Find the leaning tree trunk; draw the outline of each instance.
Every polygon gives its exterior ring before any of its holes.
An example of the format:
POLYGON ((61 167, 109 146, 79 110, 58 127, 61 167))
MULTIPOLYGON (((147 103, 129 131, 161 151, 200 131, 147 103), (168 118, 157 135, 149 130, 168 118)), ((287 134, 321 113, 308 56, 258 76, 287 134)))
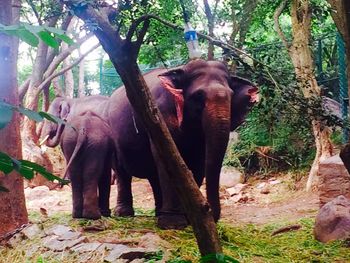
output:
POLYGON ((79 98, 84 97, 85 95, 85 80, 84 82, 85 74, 85 59, 84 59, 80 62, 79 67, 79 78, 78 87, 78 91, 77 93, 79 98))
MULTIPOLYGON (((289 0, 283 0, 281 4, 275 12, 275 27, 288 51, 294 67, 297 80, 299 86, 302 91, 305 98, 310 99, 313 97, 321 97, 321 90, 317 83, 314 72, 314 65, 310 45, 311 10, 308 1, 302 0, 292 0, 291 7, 292 35, 293 37, 291 46, 288 42, 279 26, 278 19, 281 13, 289 0)), ((316 150, 316 155, 310 170, 306 187, 307 192, 311 189, 315 177, 318 173, 320 161, 329 157, 332 155, 332 145, 329 138, 330 134, 329 128, 322 122, 320 120, 314 119, 311 124, 315 140, 316 150)))
MULTIPOLYGON (((25 201, 23 183, 23 179, 16 171, 6 175, 0 172, 0 184, 8 189, 10 192, 0 192, 0 240, 3 235, 12 231, 24 224, 28 223, 28 217, 25 205, 25 201)), ((0 99, 12 104, 18 105, 17 76, 16 61, 18 49, 18 40, 0 33, 0 99)), ((4 152, 16 158, 21 159, 21 148, 19 126, 19 116, 16 112, 8 126, 0 131, 0 151, 4 152)), ((13 23, 12 10, 12 3, 19 8, 21 1, 2 0, 0 3, 0 24, 9 25, 13 23)))

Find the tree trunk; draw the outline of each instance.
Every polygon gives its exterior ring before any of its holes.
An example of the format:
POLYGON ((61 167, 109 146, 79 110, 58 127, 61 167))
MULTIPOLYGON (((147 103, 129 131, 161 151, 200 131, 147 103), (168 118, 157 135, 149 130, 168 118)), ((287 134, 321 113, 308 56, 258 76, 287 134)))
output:
MULTIPOLYGON (((74 80, 72 70, 70 69, 64 73, 64 82, 65 92, 65 96, 69 98, 73 98, 74 96, 74 80)), ((63 61, 63 68, 68 67, 70 64, 70 59, 68 58, 63 61)))
MULTIPOLYGON (((24 224, 28 223, 28 217, 25 202, 23 182, 23 178, 19 174, 15 172, 5 175, 0 172, 0 184, 8 189, 8 193, 4 192, 0 192, 0 237, 14 230, 24 224)), ((0 33, 0 99, 12 104, 18 105, 17 76, 16 61, 18 49, 18 40, 0 33)), ((0 150, 16 158, 21 159, 21 148, 19 128, 19 116, 16 112, 11 121, 6 128, 0 130, 0 150)), ((2 0, 0 3, 0 23, 6 25, 12 24, 15 18, 15 14, 12 18, 12 4, 20 6, 20 1, 2 0)))
MULTIPOLYGON (((208 23, 208 33, 210 37, 214 37, 214 23, 215 13, 213 14, 209 5, 208 0, 203 0, 204 5, 205 9, 205 12, 208 23)), ((214 46, 210 41, 208 44, 208 60, 213 60, 214 58, 214 46)), ((219 0, 216 0, 216 6, 218 1, 219 0)))
POLYGON ((80 62, 79 67, 79 74, 78 91, 78 97, 80 98, 85 96, 85 80, 84 82, 85 74, 85 59, 84 59, 80 62))
MULTIPOLYGON (((294 37, 290 46, 280 27, 278 21, 279 16, 287 4, 288 0, 284 0, 276 11, 275 14, 275 27, 288 51, 292 61, 294 68, 298 84, 305 98, 320 97, 321 95, 321 90, 317 83, 314 72, 314 65, 310 45, 311 10, 308 1, 300 0, 292 0, 291 7, 292 35, 294 37)), ((312 127, 315 140, 316 150, 316 155, 309 173, 306 189, 308 192, 311 188, 314 180, 318 173, 320 160, 321 161, 333 155, 333 148, 329 138, 330 134, 329 128, 324 125, 321 121, 315 119, 312 122, 312 127)))
POLYGON ((348 96, 350 99, 350 2, 347 0, 327 0, 328 2, 331 6, 331 14, 334 21, 338 29, 342 36, 345 43, 346 51, 347 76, 348 88, 348 96))
MULTIPOLYGON (((38 88, 42 82, 44 74, 47 68, 48 60, 47 62, 49 48, 44 42, 40 40, 37 50, 35 61, 33 67, 33 73, 31 77, 27 93, 25 99, 24 105, 31 110, 38 111, 38 105, 40 92, 38 88)), ((31 120, 27 117, 23 117, 23 128, 21 131, 22 142, 23 158, 24 159, 37 163, 45 167, 49 170, 52 170, 52 165, 49 159, 46 154, 42 154, 41 149, 38 145, 38 141, 39 137, 36 131, 36 121, 31 120)), ((50 187, 54 185, 54 183, 49 181, 40 175, 37 175, 29 184, 29 186, 46 185, 50 187)), ((51 27, 56 25, 59 17, 55 16, 50 18, 46 25, 51 27)))

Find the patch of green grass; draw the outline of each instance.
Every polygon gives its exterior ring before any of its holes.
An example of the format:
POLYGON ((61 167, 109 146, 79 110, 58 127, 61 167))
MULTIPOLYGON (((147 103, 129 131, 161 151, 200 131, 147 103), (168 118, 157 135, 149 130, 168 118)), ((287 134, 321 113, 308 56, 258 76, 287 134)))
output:
MULTIPOLYGON (((225 223, 218 223, 218 230, 224 254, 237 260, 242 263, 247 262, 281 263, 290 262, 350 262, 350 250, 345 242, 338 241, 327 244, 323 244, 315 240, 312 233, 314 224, 312 219, 303 219, 296 222, 281 223, 262 226, 247 225, 243 226, 231 226, 225 223), (303 227, 299 230, 270 236, 276 229, 295 223, 299 224, 303 227)), ((155 218, 151 216, 149 211, 142 211, 140 216, 129 218, 104 218, 98 221, 72 219, 69 214, 60 213, 52 216, 42 224, 47 228, 54 224, 62 224, 71 226, 74 230, 80 230, 87 226, 102 224, 106 230, 95 232, 84 232, 90 241, 112 238, 136 244, 139 237, 148 232, 156 233, 170 244, 167 250, 170 254, 168 263, 199 262, 200 256, 191 227, 181 230, 161 230, 156 227, 155 218)), ((1 262, 77 262, 77 255, 64 253, 56 257, 45 257, 39 238, 31 241, 26 240, 13 249, 6 248, 0 249, 0 256, 1 262), (26 251, 36 246, 40 246, 30 258, 26 257, 26 251)), ((162 258, 164 254, 160 253, 155 257, 147 262, 152 263, 162 258)), ((91 262, 103 262, 101 256, 94 256, 91 262)), ((39 215, 31 213, 30 217, 32 221, 39 220, 39 215)))

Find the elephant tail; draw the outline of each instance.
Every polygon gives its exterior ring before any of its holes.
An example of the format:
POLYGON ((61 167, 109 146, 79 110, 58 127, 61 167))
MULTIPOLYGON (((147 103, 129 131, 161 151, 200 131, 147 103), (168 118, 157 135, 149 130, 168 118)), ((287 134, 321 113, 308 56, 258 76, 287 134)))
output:
POLYGON ((73 162, 76 158, 85 141, 87 140, 87 136, 86 125, 82 125, 76 132, 78 133, 77 136, 77 140, 76 145, 72 154, 66 167, 63 179, 65 180, 67 178, 67 174, 70 167, 73 162))

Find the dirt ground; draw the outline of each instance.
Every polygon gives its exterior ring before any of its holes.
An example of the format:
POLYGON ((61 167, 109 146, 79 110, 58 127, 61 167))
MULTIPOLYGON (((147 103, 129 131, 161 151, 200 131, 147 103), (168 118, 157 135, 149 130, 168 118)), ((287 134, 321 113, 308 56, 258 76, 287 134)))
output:
MULTIPOLYGON (((293 221, 306 217, 314 217, 319 207, 317 192, 307 193, 302 190, 291 190, 291 179, 285 176, 270 180, 257 180, 247 184, 239 194, 231 196, 225 188, 221 188, 222 221, 231 225, 248 224, 256 224, 261 225, 274 222, 293 221)), ((39 211, 43 207, 47 212, 49 216, 58 212, 71 212, 71 190, 70 186, 66 186, 62 189, 49 191, 46 186, 41 186, 34 188, 25 188, 28 212, 39 211)), ((136 179, 133 182, 134 207, 136 210, 148 211, 154 208, 154 201, 151 189, 147 180, 136 179)), ((111 207, 114 208, 116 201, 116 186, 112 184, 111 195, 111 207)))

